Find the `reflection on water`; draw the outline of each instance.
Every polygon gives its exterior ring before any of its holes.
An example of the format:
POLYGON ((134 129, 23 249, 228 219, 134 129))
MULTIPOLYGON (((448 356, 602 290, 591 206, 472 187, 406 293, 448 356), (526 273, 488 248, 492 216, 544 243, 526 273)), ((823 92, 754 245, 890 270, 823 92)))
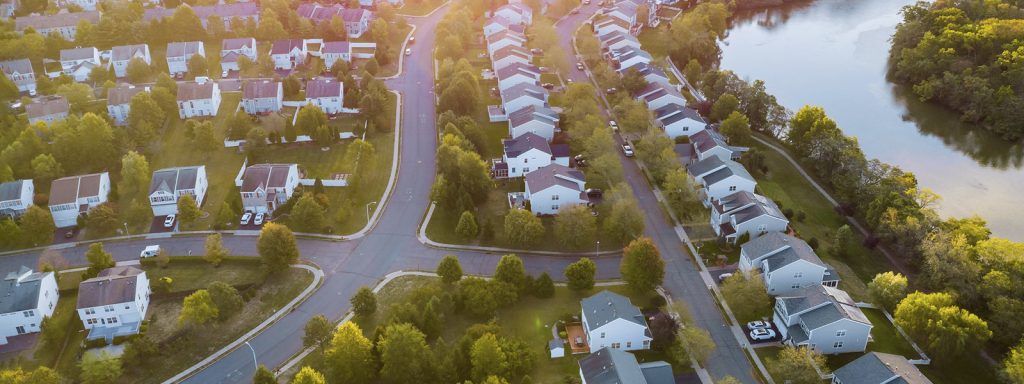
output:
POLYGON ((894 164, 917 175, 921 185, 932 189, 944 197, 940 212, 947 215, 965 216, 977 213, 987 220, 997 235, 1024 241, 1024 207, 1019 191, 1024 190, 1024 146, 1020 143, 1010 143, 981 129, 972 129, 959 121, 956 115, 934 105, 920 102, 907 87, 892 84, 885 79, 889 39, 900 19, 899 10, 915 0, 821 0, 796 2, 781 8, 741 14, 734 23, 723 49, 722 68, 732 70, 744 78, 765 80, 768 88, 786 107, 795 110, 806 104, 822 105, 847 133, 857 137, 866 155, 894 164))

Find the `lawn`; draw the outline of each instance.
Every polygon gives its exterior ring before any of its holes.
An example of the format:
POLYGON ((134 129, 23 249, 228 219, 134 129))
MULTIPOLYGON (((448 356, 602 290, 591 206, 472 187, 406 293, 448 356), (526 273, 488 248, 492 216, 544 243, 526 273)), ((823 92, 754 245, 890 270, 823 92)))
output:
POLYGON ((402 7, 401 7, 396 10, 398 15, 419 16, 423 16, 438 8, 443 2, 439 0, 424 0, 415 2, 409 1, 405 2, 402 7))
POLYGON ((80 352, 82 343, 86 332, 82 332, 83 326, 76 313, 77 297, 77 290, 67 291, 62 290, 55 309, 47 328, 44 332, 57 332, 64 335, 64 340, 58 345, 44 345, 40 339, 33 354, 36 364, 53 368, 62 373, 70 373, 74 374, 77 370, 77 357, 80 352))
POLYGON ((699 243, 698 251, 704 259, 705 264, 711 266, 721 266, 738 263, 740 254, 740 246, 726 244, 722 245, 717 241, 706 241, 699 243))

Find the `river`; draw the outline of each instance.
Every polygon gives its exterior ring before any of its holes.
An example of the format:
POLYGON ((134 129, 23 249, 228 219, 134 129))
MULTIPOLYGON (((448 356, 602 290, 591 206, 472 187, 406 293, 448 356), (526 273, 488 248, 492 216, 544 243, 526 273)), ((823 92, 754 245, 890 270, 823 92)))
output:
POLYGON ((961 217, 977 214, 986 220, 995 235, 1024 242, 1024 149, 1020 143, 1011 144, 980 129, 972 129, 960 123, 956 115, 938 107, 918 101, 907 87, 894 85, 885 78, 890 37, 901 18, 898 10, 915 0, 819 0, 793 3, 784 7, 738 15, 723 45, 721 68, 731 70, 747 80, 762 79, 781 104, 794 111, 807 104, 821 105, 847 134, 857 138, 866 155, 898 166, 915 174, 921 187, 929 188, 943 197, 938 210, 943 215, 961 217))

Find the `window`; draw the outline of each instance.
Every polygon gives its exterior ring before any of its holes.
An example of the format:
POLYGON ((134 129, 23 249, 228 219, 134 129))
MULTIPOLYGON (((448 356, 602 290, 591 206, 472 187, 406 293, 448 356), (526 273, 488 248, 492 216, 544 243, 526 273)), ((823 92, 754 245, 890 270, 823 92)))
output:
POLYGON ((552 198, 552 200, 559 200, 560 198, 560 196, 558 195, 553 195, 552 198))
POLYGON ((24 312, 23 311, 24 317, 30 317, 34 316, 34 312, 33 310, 29 310, 24 312))
POLYGON ((108 305, 104 307, 104 312, 112 312, 114 311, 114 307, 112 305, 108 305))
POLYGON ((529 159, 528 158, 524 158, 523 160, 524 164, 527 164, 529 159))
POLYGON ((524 175, 525 173, 529 173, 530 172, 530 168, 528 167, 524 167, 523 171, 524 175))
POLYGON ((793 289, 799 289, 800 287, 800 285, 796 283, 795 283, 790 287, 793 289))
POLYGON ((603 331, 600 335, 600 338, 605 338, 605 334, 603 331))
POLYGON ((803 272, 797 272, 794 274, 794 278, 802 278, 803 276, 803 272))
POLYGON ((611 344, 611 348, 616 349, 622 348, 621 347, 621 343, 616 343, 618 342, 611 344))
POLYGON ((125 307, 126 310, 130 309, 130 306, 126 304, 125 307))
POLYGON ((650 345, 650 340, 645 340, 644 339, 643 344, 644 349, 649 349, 650 345))
POLYGON ((87 324, 93 325, 91 324, 97 324, 99 320, 92 318, 86 320, 87 324))
POLYGON ((112 318, 108 318, 107 321, 108 324, 116 324, 118 322, 116 317, 110 317, 112 318))
POLYGON ((558 209, 559 211, 559 205, 552 205, 552 209, 557 211, 558 209))
POLYGON ((627 341, 626 346, 626 348, 631 348, 631 342, 629 341, 627 341))
POLYGON ((843 343, 842 341, 838 341, 834 343, 833 346, 834 349, 838 349, 843 347, 843 343))
POLYGON ((845 337, 845 336, 847 332, 846 330, 838 330, 836 333, 836 337, 845 337))
POLYGON ((736 186, 729 186, 728 190, 731 192, 734 191, 738 190, 736 186))
POLYGON ((86 315, 90 315, 95 314, 95 309, 93 308, 88 308, 84 310, 84 311, 86 315))

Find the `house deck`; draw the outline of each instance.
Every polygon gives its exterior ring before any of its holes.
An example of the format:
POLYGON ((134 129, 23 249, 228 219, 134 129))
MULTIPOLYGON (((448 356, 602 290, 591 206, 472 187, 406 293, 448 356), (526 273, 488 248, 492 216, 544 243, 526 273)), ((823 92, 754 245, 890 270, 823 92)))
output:
POLYGON ((132 322, 128 323, 123 323, 119 326, 115 327, 96 327, 90 330, 87 339, 92 340, 103 338, 109 343, 113 342, 113 338, 119 336, 123 336, 137 334, 139 331, 141 323, 139 322, 132 322))
POLYGON ((590 348, 587 342, 587 337, 581 323, 570 323, 566 325, 566 330, 572 354, 585 353, 590 353, 590 348))

